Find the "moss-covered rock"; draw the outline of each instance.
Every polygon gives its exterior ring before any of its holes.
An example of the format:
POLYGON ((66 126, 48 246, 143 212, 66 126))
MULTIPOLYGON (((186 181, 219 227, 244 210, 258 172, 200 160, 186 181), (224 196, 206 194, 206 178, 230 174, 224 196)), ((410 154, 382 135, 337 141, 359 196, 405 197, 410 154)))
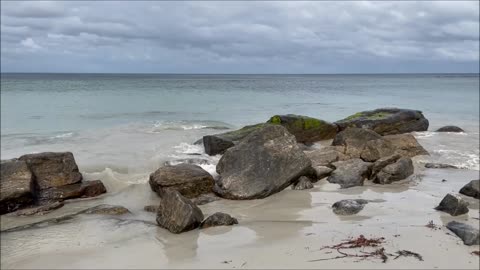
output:
POLYGON ((296 137, 297 142, 304 143, 312 143, 316 141, 331 139, 336 135, 337 131, 337 126, 333 124, 326 121, 306 116, 289 114, 287 115, 276 115, 270 118, 267 122, 273 124, 278 124, 283 126, 292 134, 296 137))
POLYGON ((429 121, 424 116, 421 111, 395 108, 381 108, 370 111, 365 111, 354 114, 336 122, 340 130, 344 130, 348 127, 366 128, 374 131, 381 135, 386 135, 406 133, 416 131, 426 131, 429 125, 429 121))

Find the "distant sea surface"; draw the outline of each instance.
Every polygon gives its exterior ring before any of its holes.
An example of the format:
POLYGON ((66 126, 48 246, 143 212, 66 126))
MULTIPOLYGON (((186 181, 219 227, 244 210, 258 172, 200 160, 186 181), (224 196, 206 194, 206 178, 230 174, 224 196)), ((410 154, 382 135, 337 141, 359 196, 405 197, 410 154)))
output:
POLYGON ((479 132, 479 74, 413 74, 391 75, 167 75, 145 74, 23 74, 3 73, 1 77, 1 159, 8 159, 32 152, 49 151, 73 151, 81 170, 92 178, 110 178, 114 181, 133 183, 146 181, 148 174, 167 160, 190 157, 198 157, 216 160, 204 155, 201 147, 191 144, 204 135, 265 121, 275 114, 300 114, 332 121, 338 120, 360 111, 384 107, 397 107, 421 110, 430 121, 429 132, 416 133, 417 138, 427 147, 433 160, 449 162, 470 169, 478 170, 479 132), (458 125, 467 131, 463 134, 442 134, 430 132, 443 125, 458 125))

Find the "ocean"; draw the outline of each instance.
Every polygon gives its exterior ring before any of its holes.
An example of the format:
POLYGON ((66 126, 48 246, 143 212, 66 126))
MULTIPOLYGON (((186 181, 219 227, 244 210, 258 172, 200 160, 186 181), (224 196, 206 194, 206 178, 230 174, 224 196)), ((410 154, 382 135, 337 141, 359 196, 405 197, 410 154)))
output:
MULTIPOLYGON (((70 268, 75 269, 124 268, 210 268, 347 268, 357 265, 357 261, 334 261, 310 262, 319 258, 322 246, 360 235, 385 237, 388 252, 405 249, 421 253, 424 259, 421 268, 478 268, 478 260, 474 260, 471 254, 477 248, 464 246, 455 236, 426 228, 427 222, 444 225, 453 218, 433 209, 447 192, 454 192, 479 175, 479 74, 353 75, 197 75, 113 74, 1 74, 1 159, 8 159, 29 153, 47 151, 72 151, 85 180, 101 179, 107 189, 107 194, 93 199, 66 201, 65 206, 44 216, 20 217, 1 216, 2 229, 53 219, 50 225, 1 234, 1 268, 70 268), (158 204, 159 198, 147 185, 149 174, 168 161, 173 162, 186 158, 198 160, 201 166, 215 176, 215 168, 220 156, 206 156, 202 146, 192 144, 204 135, 218 133, 267 120, 275 114, 300 114, 332 121, 341 119, 357 112, 382 107, 397 107, 421 110, 430 121, 429 131, 412 133, 431 155, 414 157, 415 173, 409 180, 381 186, 366 180, 365 186, 342 189, 324 180, 318 181, 313 189, 299 191, 288 188, 265 199, 236 201, 222 200, 199 206, 206 217, 220 210, 239 219, 239 225, 190 231, 179 235, 173 234, 155 225, 155 214, 143 211, 145 205, 158 204), (132 212, 120 217, 80 215, 70 220, 64 217, 101 203, 124 206, 132 212), (334 215, 330 207, 338 200, 365 198, 370 202, 360 214, 347 217, 334 215), (463 169, 424 169, 423 162, 450 163, 463 169), (445 125, 459 125, 466 133, 436 133, 436 129, 445 125)), ((419 268, 417 260, 390 260, 386 268, 419 268)), ((468 215, 471 226, 478 226, 478 200, 471 198, 468 215)), ((378 268, 377 261, 362 260, 362 267, 378 268)), ((323 142, 313 147, 323 147, 323 142)))

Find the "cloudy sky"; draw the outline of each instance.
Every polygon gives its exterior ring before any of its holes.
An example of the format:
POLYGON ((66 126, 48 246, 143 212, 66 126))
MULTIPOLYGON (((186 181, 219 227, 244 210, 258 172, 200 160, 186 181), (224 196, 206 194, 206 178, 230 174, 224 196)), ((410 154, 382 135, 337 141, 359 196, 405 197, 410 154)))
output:
POLYGON ((103 2, 71 1, 39 2, 1 1, 1 72, 67 72, 190 73, 374 73, 407 72, 479 72, 479 2, 442 1, 438 2, 418 1, 379 2, 361 1, 337 2, 175 2, 107 1, 103 2))

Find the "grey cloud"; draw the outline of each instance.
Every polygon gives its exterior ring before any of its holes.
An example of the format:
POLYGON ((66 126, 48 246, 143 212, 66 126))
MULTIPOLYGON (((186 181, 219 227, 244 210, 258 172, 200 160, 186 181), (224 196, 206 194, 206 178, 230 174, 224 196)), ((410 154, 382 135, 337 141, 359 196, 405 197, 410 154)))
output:
POLYGON ((295 2, 107 2, 22 2, 15 6, 10 2, 2 3, 2 61, 2 71, 32 71, 31 59, 45 61, 44 65, 49 66, 50 61, 56 63, 55 67, 70 71, 113 72, 235 72, 243 73, 256 72, 314 73, 319 72, 381 72, 388 70, 433 72, 437 70, 478 72, 479 51, 479 5, 474 2, 295 2), (445 67, 439 67, 439 63, 443 63, 445 67))

